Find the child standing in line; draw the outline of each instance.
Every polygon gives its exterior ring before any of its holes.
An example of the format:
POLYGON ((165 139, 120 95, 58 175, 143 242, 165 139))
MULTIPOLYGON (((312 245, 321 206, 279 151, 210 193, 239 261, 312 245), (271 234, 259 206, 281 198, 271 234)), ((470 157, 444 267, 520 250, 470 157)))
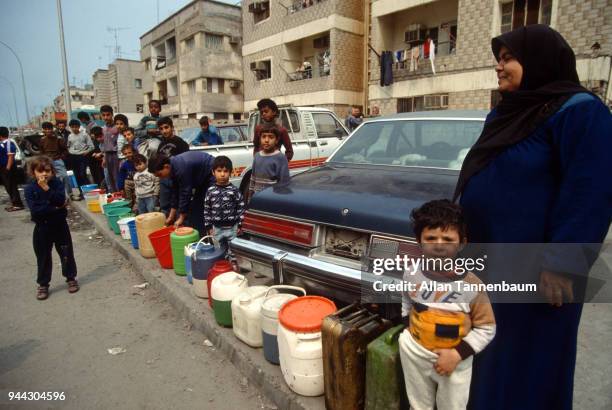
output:
POLYGON ((117 137, 117 144, 118 152, 117 154, 119 159, 120 167, 125 159, 125 157, 121 150, 126 143, 126 138, 124 135, 125 130, 129 127, 129 123, 127 117, 122 114, 118 114, 114 116, 114 124, 117 131, 118 132, 117 137))
POLYGON ((140 144, 144 141, 151 138, 156 137, 160 137, 160 132, 158 128, 157 123, 160 117, 161 107, 160 101, 156 100, 149 100, 148 107, 151 114, 143 116, 135 130, 137 149, 140 144))
POLYGON ((71 133, 68 137, 68 141, 67 145, 71 163, 79 186, 88 184, 87 174, 88 156, 94 150, 94 146, 92 140, 83 130, 79 120, 70 120, 69 126, 71 133))
POLYGON ((18 188, 18 176, 16 172, 15 154, 17 150, 17 146, 13 141, 9 139, 9 129, 6 127, 0 127, 0 178, 10 198, 11 206, 6 207, 5 210, 9 212, 19 211, 24 209, 23 203, 20 196, 18 188))
POLYGON ((137 151, 137 147, 135 139, 135 132, 134 128, 130 127, 126 127, 124 131, 123 130, 123 135, 125 139, 124 145, 127 144, 131 145, 134 149, 134 153, 138 152, 137 151))
POLYGON ((91 138, 94 148, 94 149, 90 157, 89 166, 95 184, 100 188, 106 189, 105 178, 105 170, 102 164, 103 162, 103 153, 101 149, 103 142, 103 133, 102 128, 98 126, 91 127, 91 138))
POLYGON ((31 219, 36 223, 33 234, 33 245, 36 256, 38 269, 37 280, 38 285, 37 300, 44 300, 48 298, 53 264, 52 259, 52 250, 54 245, 60 258, 63 275, 66 279, 69 293, 75 293, 80 289, 76 279, 77 270, 70 231, 67 221, 66 198, 62 182, 56 178, 52 160, 45 156, 38 156, 29 161, 29 173, 34 179, 25 189, 25 197, 31 212, 31 219))
POLYGON ((466 227, 460 206, 446 200, 431 201, 412 211, 411 217, 415 234, 425 258, 421 268, 414 268, 404 273, 403 280, 414 284, 414 291, 404 293, 402 297, 402 317, 410 316, 408 328, 399 337, 400 357, 410 406, 414 409, 465 409, 468 402, 472 370, 472 357, 483 350, 495 336, 496 329, 493 311, 486 292, 466 290, 465 284, 483 284, 474 274, 463 269, 444 270, 449 261, 453 261, 461 248, 467 242, 466 227))
POLYGON ((290 179, 287 157, 281 153, 278 147, 278 143, 281 137, 281 131, 275 126, 269 125, 261 128, 260 133, 260 146, 261 150, 256 153, 253 162, 249 190, 248 200, 250 200, 254 194, 270 186, 281 183, 287 183, 290 179))
POLYGON ((136 172, 134 175, 134 184, 137 203, 138 214, 153 212, 157 203, 159 190, 159 179, 147 169, 147 158, 141 154, 133 154, 133 161, 136 172))
POLYGON ((282 126, 282 122, 279 118, 279 111, 278 107, 274 101, 266 98, 258 101, 257 106, 260 113, 261 123, 256 126, 254 132, 254 137, 253 141, 254 147, 254 155, 262 149, 261 142, 260 142, 262 130, 271 126, 275 126, 279 131, 279 137, 277 141, 277 146, 280 150, 282 144, 285 149, 285 155, 288 161, 291 161, 294 153, 291 141, 286 128, 282 126))
POLYGON ((100 109, 101 115, 105 125, 102 129, 104 137, 103 143, 101 147, 103 154, 103 166, 106 171, 105 175, 108 191, 112 193, 118 191, 117 184, 119 168, 118 149, 117 145, 118 133, 113 120, 113 109, 108 105, 103 105, 100 109))
POLYGON ((119 190, 123 191, 124 197, 128 202, 128 204, 131 209, 135 209, 135 195, 134 176, 136 172, 135 166, 133 161, 134 153, 133 147, 129 144, 126 144, 120 149, 125 159, 120 167, 118 178, 118 186, 119 190))
MULTIPOLYGON (((158 157, 165 157, 169 158, 183 153, 189 151, 189 145, 181 138, 175 135, 174 131, 173 120, 169 117, 163 117, 158 120, 157 125, 161 133, 162 141, 158 148, 157 153, 158 157)), ((160 206, 160 210, 168 217, 171 207, 172 181, 171 179, 167 178, 160 181, 160 190, 159 194, 160 206)))
POLYGON ((219 156, 214 159, 212 166, 213 172, 216 181, 215 185, 209 187, 206 193, 204 205, 204 215, 205 229, 208 235, 213 235, 218 242, 224 241, 228 242, 235 238, 240 229, 245 209, 245 203, 243 197, 238 188, 233 185, 229 180, 233 168, 231 160, 226 156, 219 156))

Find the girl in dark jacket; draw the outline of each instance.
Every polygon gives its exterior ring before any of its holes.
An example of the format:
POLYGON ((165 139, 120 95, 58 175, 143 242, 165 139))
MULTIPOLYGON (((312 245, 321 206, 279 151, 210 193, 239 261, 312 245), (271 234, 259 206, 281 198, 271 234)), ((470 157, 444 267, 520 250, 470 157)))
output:
POLYGON ((29 173, 34 179, 25 189, 25 197, 31 213, 31 220, 36 223, 33 234, 33 245, 36 256, 38 269, 37 282, 39 286, 37 292, 37 300, 44 300, 48 298, 52 269, 52 249, 54 245, 61 261, 63 275, 66 279, 69 293, 74 293, 80 289, 76 279, 77 271, 70 231, 67 222, 66 197, 63 183, 55 175, 52 159, 45 156, 40 156, 31 160, 29 164, 29 173))

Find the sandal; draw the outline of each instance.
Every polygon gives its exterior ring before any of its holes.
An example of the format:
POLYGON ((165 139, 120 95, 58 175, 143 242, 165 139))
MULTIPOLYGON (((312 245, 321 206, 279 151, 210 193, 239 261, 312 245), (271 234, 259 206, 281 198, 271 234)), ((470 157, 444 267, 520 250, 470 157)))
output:
POLYGON ((49 287, 47 286, 39 286, 37 290, 37 294, 36 296, 38 300, 44 300, 48 298, 49 294, 49 287))
POLYGON ((8 212, 20 211, 24 209, 24 207, 12 206, 13 207, 8 207, 4 209, 8 212))
POLYGON ((74 280, 70 280, 66 283, 68 284, 68 289, 69 293, 74 293, 78 291, 79 291, 80 288, 76 279, 72 279, 74 280))

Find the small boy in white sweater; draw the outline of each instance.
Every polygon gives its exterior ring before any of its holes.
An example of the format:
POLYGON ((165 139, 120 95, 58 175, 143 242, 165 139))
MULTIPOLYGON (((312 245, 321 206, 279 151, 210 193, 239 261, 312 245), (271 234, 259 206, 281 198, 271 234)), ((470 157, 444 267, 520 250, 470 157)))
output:
POLYGON ((134 154, 133 160, 136 171, 133 178, 134 182, 138 214, 153 212, 158 201, 159 189, 159 179, 153 174, 148 171, 147 166, 147 160, 145 156, 141 154, 134 154))
POLYGON ((483 283, 472 273, 467 271, 454 262, 461 247, 467 242, 465 225, 461 208, 447 200, 431 201, 412 211, 411 217, 416 237, 423 252, 423 263, 417 267, 413 266, 404 273, 403 281, 413 284, 413 291, 403 293, 402 301, 402 316, 409 316, 409 326, 399 337, 400 355, 409 402, 412 409, 465 409, 468 403, 472 369, 472 356, 483 350, 494 337, 496 329, 493 311, 486 292, 469 290, 466 284, 475 285, 483 283))

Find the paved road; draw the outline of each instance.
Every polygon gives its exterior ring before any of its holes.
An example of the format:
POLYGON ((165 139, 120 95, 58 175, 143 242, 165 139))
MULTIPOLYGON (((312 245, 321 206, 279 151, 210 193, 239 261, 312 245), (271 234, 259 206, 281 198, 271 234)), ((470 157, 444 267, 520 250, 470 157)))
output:
POLYGON ((203 344, 205 338, 176 317, 171 307, 151 289, 141 290, 133 288, 143 280, 125 266, 122 258, 92 232, 91 227, 76 223, 73 228, 73 240, 76 250, 81 291, 73 295, 69 294, 61 276, 56 255, 50 298, 43 302, 35 300, 35 264, 31 243, 32 224, 27 212, 7 213, 0 209, 0 356, 0 408, 135 409, 178 409, 182 408, 247 409, 274 408, 237 370, 214 349, 203 344), (61 403, 24 403, 20 405, 7 400, 7 391, 64 391, 67 399, 61 403), (122 347, 127 352, 115 356, 108 354, 107 348, 122 347))
MULTIPOLYGON (((73 296, 68 293, 56 266, 49 300, 43 302, 35 301, 35 262, 31 245, 32 224, 26 212, 8 214, 2 210, 7 195, 0 191, 0 344, 0 408, 12 408, 16 405, 7 401, 7 391, 65 391, 68 398, 63 403, 25 404, 17 408, 57 408, 80 409, 132 408, 163 409, 174 408, 249 409, 274 408, 241 375, 232 365, 211 348, 203 345, 204 337, 176 317, 171 307, 150 288, 142 291, 132 287, 143 280, 126 266, 123 258, 95 236, 90 227, 78 221, 73 224, 73 238, 76 248, 82 290, 73 296), (124 347, 126 352, 116 356, 108 355, 107 348, 124 347)), ((580 331, 574 407, 578 409, 612 409, 612 379, 608 376, 612 365, 612 304, 585 304, 580 331)))

